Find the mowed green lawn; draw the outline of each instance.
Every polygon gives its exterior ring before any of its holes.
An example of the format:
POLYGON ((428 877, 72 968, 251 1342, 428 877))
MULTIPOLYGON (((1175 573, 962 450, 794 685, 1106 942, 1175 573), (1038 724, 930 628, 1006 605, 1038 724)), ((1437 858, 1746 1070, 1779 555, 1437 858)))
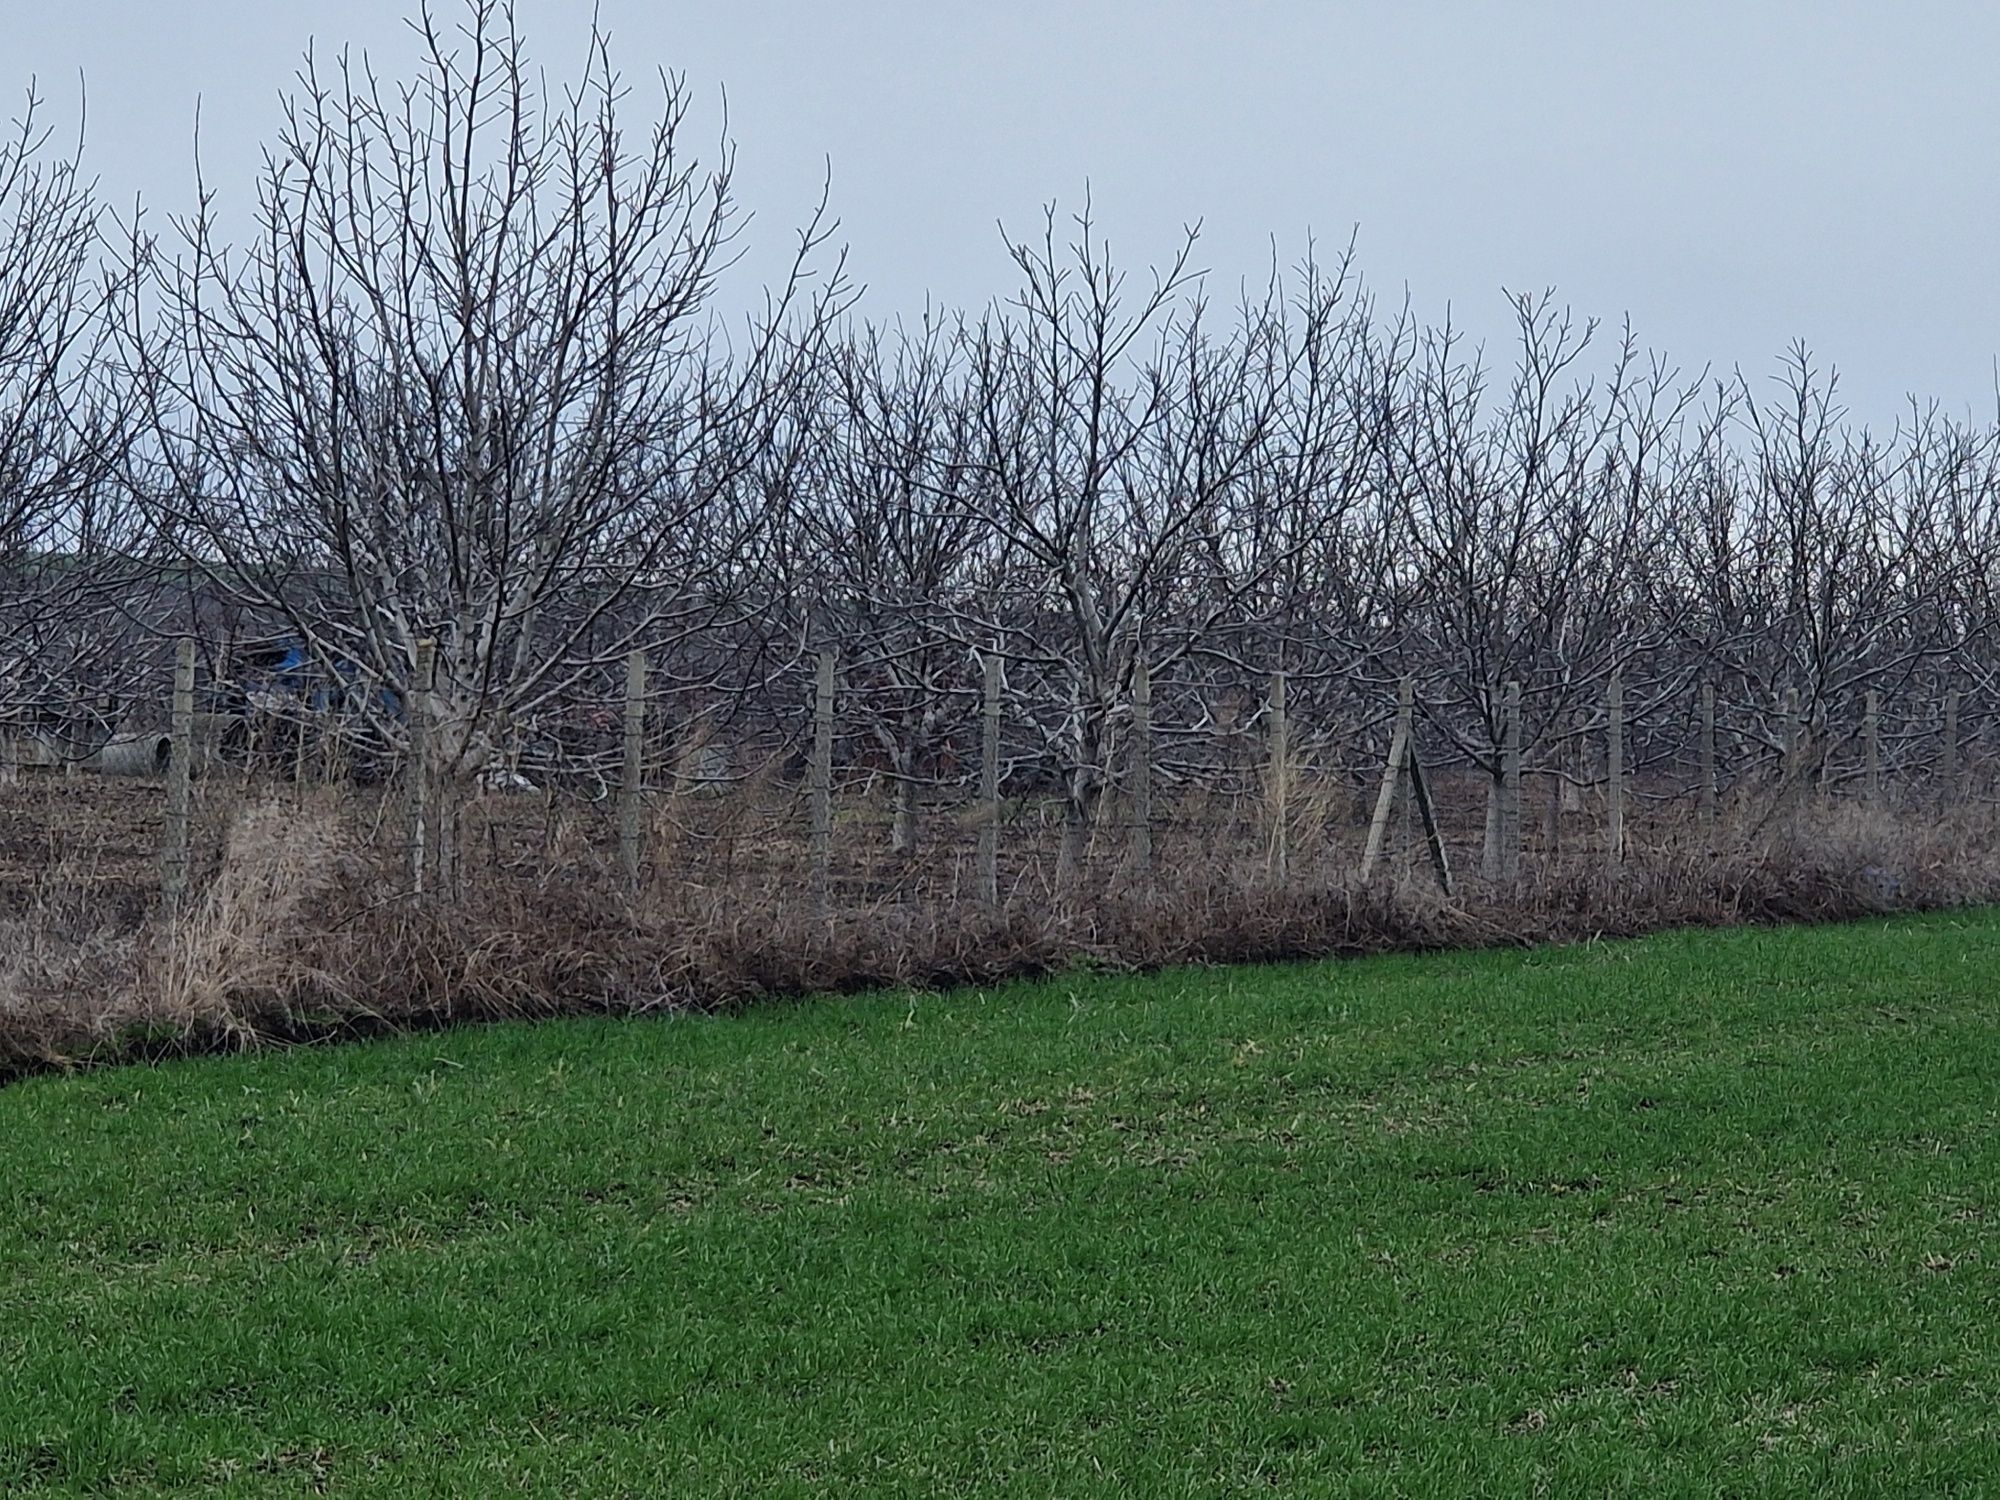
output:
POLYGON ((0 1093, 0 1488, 352 1494, 1028 1495, 2000 1494, 2000 916, 1976 913, 1827 930, 1687 934, 1568 950, 1052 981, 975 994, 812 1002, 728 1018, 501 1026, 366 1045, 33 1080, 0 1093))

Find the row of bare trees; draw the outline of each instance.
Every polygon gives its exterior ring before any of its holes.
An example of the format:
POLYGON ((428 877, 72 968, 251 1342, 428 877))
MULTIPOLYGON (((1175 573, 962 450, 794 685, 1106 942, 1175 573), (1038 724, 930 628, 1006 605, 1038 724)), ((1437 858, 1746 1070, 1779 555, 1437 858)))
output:
MULTIPOLYGON (((1184 262, 1130 298, 1084 221, 1076 245, 1017 249, 1025 289, 1015 303, 914 335, 850 340, 810 390, 811 462, 789 472, 778 617, 838 647, 899 775, 963 729, 981 657, 1004 660, 1015 721, 1042 732, 1024 752, 1061 785, 1074 835, 1086 834, 1119 770, 1138 664, 1147 664, 1170 780, 1199 777, 1262 701, 1269 673, 1286 672, 1292 721, 1375 757, 1398 678, 1414 675, 1432 750, 1500 782, 1507 686, 1520 684, 1527 763, 1564 774, 1576 751, 1601 739, 1607 682, 1621 678, 1636 770, 1692 769, 1699 688, 1713 694, 1733 759, 1819 780, 1860 773, 1857 738, 1868 693, 1925 717, 1955 688, 1981 703, 1995 661, 1991 589, 2000 552, 2000 440, 1924 410, 1886 439, 1841 427, 1830 381, 1794 350, 1769 404, 1744 381, 1686 380, 1620 336, 1594 365, 1596 334, 1543 299, 1518 302, 1519 342, 1503 377, 1447 330, 1378 315, 1346 262, 1303 269, 1219 320, 1181 278, 1184 262)), ((1891 735, 1913 751, 1932 741, 1928 720, 1891 735)))
POLYGON ((1906 706, 1885 747, 1916 757, 1946 691, 1963 690, 1962 735, 1981 731, 1999 672, 2000 432, 1920 408, 1886 437, 1844 424, 1833 379, 1796 348, 1773 383, 1686 373, 1538 296, 1514 302, 1519 337, 1502 357, 1371 296, 1348 251, 1304 261, 1225 301, 1196 267, 1194 235, 1142 275, 1114 259, 1087 211, 1010 247, 1016 292, 983 309, 861 324, 824 211, 798 235, 791 273, 751 318, 723 318, 716 292, 740 245, 730 152, 691 153, 687 87, 664 76, 649 106, 620 75, 601 32, 572 86, 547 85, 502 0, 470 0, 452 20, 423 11, 413 80, 394 85, 357 58, 305 61, 246 221, 217 194, 170 224, 108 217, 29 111, 0 160, 0 719, 107 692, 158 693, 155 640, 196 630, 226 677, 222 633, 294 643, 373 738, 395 748, 419 726, 446 778, 474 776, 568 714, 615 702, 623 660, 640 649, 674 701, 739 735, 802 733, 814 653, 840 653, 845 717, 900 791, 895 840, 915 844, 917 788, 970 773, 985 663, 1002 663, 1012 775, 1058 795, 1073 858, 1128 768, 1135 681, 1145 668, 1162 787, 1216 780, 1257 725, 1271 672, 1286 673, 1291 719, 1351 770, 1378 758, 1398 679, 1413 677, 1430 750, 1501 783, 1504 695, 1519 683, 1526 764, 1565 776, 1601 729, 1606 683, 1619 675, 1635 772, 1690 765, 1699 689, 1712 693, 1734 760, 1827 780, 1852 773, 1864 696, 1906 706), (435 641, 433 678, 412 682, 422 641, 435 641))

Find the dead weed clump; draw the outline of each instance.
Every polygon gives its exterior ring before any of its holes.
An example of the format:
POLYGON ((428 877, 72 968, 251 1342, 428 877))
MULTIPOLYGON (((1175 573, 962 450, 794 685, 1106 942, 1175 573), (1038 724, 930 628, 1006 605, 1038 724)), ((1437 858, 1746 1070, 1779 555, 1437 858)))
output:
POLYGON ((229 824, 217 872, 181 913, 151 929, 150 973, 130 995, 128 1004, 148 1025, 241 1042, 256 1036, 254 1019, 265 1005, 326 982, 327 976, 303 958, 329 895, 353 859, 353 844, 334 808, 269 800, 248 805, 229 824))
POLYGON ((0 1077, 66 1063, 78 1054, 80 1038, 89 1035, 89 1019, 105 1009, 108 998, 135 973, 136 927, 103 910, 88 886, 73 881, 63 867, 52 868, 18 911, 0 917, 0 1077))
POLYGON ((67 890, 59 868, 27 912, 0 925, 0 1074, 183 1049, 245 1045, 268 1033, 265 1018, 326 978, 299 957, 323 918, 323 903, 351 858, 351 843, 335 811, 270 802, 250 805, 234 815, 213 872, 183 910, 131 922, 103 919, 87 898, 67 890))

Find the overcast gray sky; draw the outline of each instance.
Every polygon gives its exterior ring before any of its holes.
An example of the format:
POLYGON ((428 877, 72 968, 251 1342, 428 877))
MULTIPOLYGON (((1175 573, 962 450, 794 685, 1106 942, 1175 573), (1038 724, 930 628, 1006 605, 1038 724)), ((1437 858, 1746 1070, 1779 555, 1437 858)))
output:
MULTIPOLYGON (((1201 262, 1229 288, 1318 238, 1341 242, 1358 226, 1361 265, 1376 289, 1491 336, 1507 328, 1502 289, 1555 288, 1576 310, 1614 320, 1629 311, 1643 340, 1690 367, 1741 365, 1760 381, 1798 336, 1838 369, 1854 414, 1885 424, 1911 391, 1990 417, 2000 339, 1999 6, 1969 3, 1486 3, 1272 0, 843 0, 600 0, 620 63, 640 80, 661 65, 685 72, 712 136, 726 87, 743 201, 758 214, 750 276, 764 272, 813 201, 825 165, 870 314, 983 300, 1012 286, 995 221, 1031 231, 1046 200, 1074 208, 1089 185, 1105 232, 1128 262, 1165 255, 1181 222, 1204 221, 1201 262)), ((247 203, 260 144, 274 133, 278 97, 309 40, 367 48, 383 72, 408 73, 415 52, 401 21, 409 0, 0 0, 0 86, 17 91, 35 74, 61 111, 74 112, 79 70, 89 89, 88 161, 109 196, 183 208, 192 194, 191 128, 200 95, 207 176, 226 198, 247 203)), ((532 47, 552 73, 574 70, 589 0, 519 0, 532 47)))

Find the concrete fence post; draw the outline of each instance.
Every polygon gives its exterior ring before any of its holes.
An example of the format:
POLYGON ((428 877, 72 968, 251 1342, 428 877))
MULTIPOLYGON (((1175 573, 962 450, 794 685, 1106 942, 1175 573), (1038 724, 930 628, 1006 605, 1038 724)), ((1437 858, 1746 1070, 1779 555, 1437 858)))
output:
POLYGON ((1271 835, 1270 870, 1273 879, 1281 885, 1289 880, 1290 800, 1289 796, 1291 776, 1286 675, 1282 670, 1272 674, 1269 686, 1270 734, 1270 764, 1269 811, 1271 835))
POLYGON ((171 728, 166 795, 166 824, 161 863, 162 895, 169 912, 178 910, 186 899, 190 861, 191 784, 194 755, 193 733, 196 650, 193 638, 185 636, 177 643, 171 712, 171 728))
POLYGON ((1863 715, 1864 783, 1866 795, 1872 799, 1880 796, 1881 790, 1880 691, 1871 688, 1865 693, 1863 715))
POLYGON ((1511 680, 1506 686, 1503 699, 1503 726, 1500 839, 1497 876, 1509 884, 1519 878, 1523 823, 1521 773, 1522 721, 1522 684, 1511 680))
POLYGON ((1941 795, 1948 800, 1956 800, 1959 790, 1959 759, 1958 726, 1960 702, 1960 692, 1956 688, 1947 691, 1944 698, 1942 730, 1939 748, 1938 777, 1941 795))
POLYGON ((427 638, 416 643, 408 711, 410 754, 408 797, 408 848, 411 889, 419 897, 431 892, 430 873, 438 858, 433 848, 437 835, 437 810, 433 805, 436 793, 432 725, 436 679, 436 641, 427 638))
POLYGON ((977 860, 977 883, 981 902, 991 909, 999 905, 998 857, 1000 814, 1000 744, 1002 681, 1002 663, 998 653, 988 653, 982 662, 982 739, 977 860))
POLYGON ((627 886, 636 890, 640 883, 644 859, 644 765, 646 697, 648 664, 645 651, 636 649, 628 655, 626 667, 619 811, 619 842, 621 867, 627 886))
POLYGON ((1414 678, 1405 675, 1399 684, 1398 705, 1382 778, 1370 824, 1359 874, 1360 880, 1365 883, 1370 879, 1381 856, 1405 763, 1408 757, 1413 726, 1414 678))
POLYGON ((1135 871, 1141 882, 1150 882, 1153 867, 1152 698, 1149 666, 1142 653, 1135 662, 1132 689, 1132 722, 1130 807, 1132 850, 1135 871))
POLYGON ((1610 676, 1606 696, 1607 719, 1606 742, 1607 787, 1606 792, 1606 860, 1614 870, 1621 864, 1625 853, 1625 708, 1622 674, 1615 670, 1610 676))
POLYGON ((817 657, 810 783, 811 860, 810 885, 815 902, 823 911, 831 889, 832 769, 836 659, 833 651, 821 651, 817 657))
POLYGON ((1698 815, 1703 838, 1712 842, 1716 823, 1718 794, 1716 756, 1716 713, 1715 690, 1712 683, 1704 681, 1700 687, 1698 771, 1698 815))

